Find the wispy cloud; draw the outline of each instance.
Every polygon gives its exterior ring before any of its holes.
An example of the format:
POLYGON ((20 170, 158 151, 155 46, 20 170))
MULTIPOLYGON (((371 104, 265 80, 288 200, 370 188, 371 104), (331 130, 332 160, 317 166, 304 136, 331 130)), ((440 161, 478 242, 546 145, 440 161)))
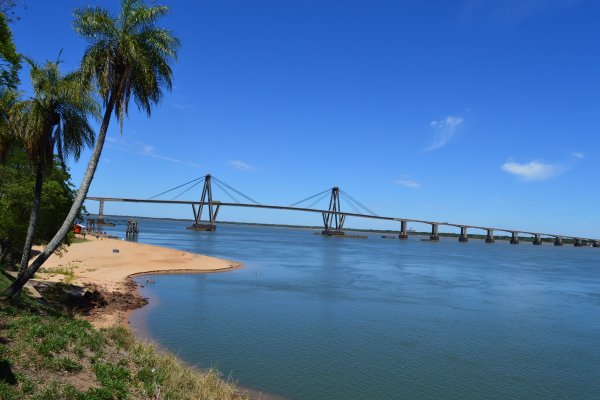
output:
POLYGON ((585 158, 585 154, 581 152, 576 152, 572 153, 572 156, 577 159, 581 159, 585 158))
POLYGON ((157 153, 155 147, 149 144, 139 141, 128 142, 124 139, 115 139, 110 137, 106 139, 108 146, 117 150, 136 154, 182 165, 194 168, 203 168, 201 165, 184 161, 180 159, 167 156, 157 153))
POLYGON ((435 120, 430 122, 430 126, 435 132, 433 142, 429 146, 424 149, 424 151, 431 151, 439 149, 446 145, 458 131, 463 126, 464 120, 461 116, 448 116, 440 120, 435 120))
POLYGON ((421 187, 421 183, 412 179, 408 178, 404 178, 400 179, 397 179, 393 181, 394 184, 414 189, 417 189, 421 187))
POLYGON ((249 164, 243 161, 239 160, 232 160, 228 162, 228 165, 240 171, 257 171, 259 168, 255 166, 249 164))
POLYGON ((565 171, 565 166, 561 164, 547 163, 540 161, 531 161, 527 163, 520 163, 511 161, 503 164, 500 168, 504 171, 517 176, 524 181, 538 181, 550 179, 565 171))

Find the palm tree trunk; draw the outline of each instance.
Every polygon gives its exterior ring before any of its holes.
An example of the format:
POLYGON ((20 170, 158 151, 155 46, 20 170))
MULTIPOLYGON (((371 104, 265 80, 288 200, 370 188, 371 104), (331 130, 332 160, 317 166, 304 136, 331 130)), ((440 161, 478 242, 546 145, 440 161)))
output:
POLYGON ((44 249, 25 271, 19 274, 17 278, 3 293, 3 297, 12 297, 19 293, 27 281, 32 278, 39 268, 61 244, 72 228, 72 226, 86 197, 97 167, 102 151, 111 117, 115 104, 115 94, 112 92, 106 107, 102 123, 93 152, 87 166, 86 172, 72 206, 62 226, 44 249))
POLYGON ((21 274, 26 270, 29 263, 33 243, 39 218, 39 213, 40 209, 44 176, 44 166, 42 161, 39 161, 36 168, 36 178, 34 190, 34 196, 31 209, 28 229, 21 260, 21 264, 19 274, 21 274))

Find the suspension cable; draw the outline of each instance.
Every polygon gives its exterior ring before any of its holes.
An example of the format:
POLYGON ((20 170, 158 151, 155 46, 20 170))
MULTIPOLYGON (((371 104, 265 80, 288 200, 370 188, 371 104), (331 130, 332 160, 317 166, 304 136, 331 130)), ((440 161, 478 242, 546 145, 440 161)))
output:
POLYGON ((240 203, 239 199, 238 199, 234 196, 223 186, 218 182, 215 179, 215 184, 229 197, 235 202, 238 203, 240 203))
POLYGON ((378 215, 363 204, 346 192, 340 189, 340 191, 343 195, 347 197, 357 205, 367 212, 368 213, 374 216, 376 216, 378 215))
POLYGON ((352 208, 357 214, 361 214, 361 213, 357 207, 347 199, 343 197, 342 198, 346 204, 352 208))
POLYGON ((331 188, 328 188, 328 189, 304 199, 294 203, 289 206, 292 207, 293 207, 299 204, 312 199, 318 196, 322 195, 331 191, 331 188))
POLYGON ((174 200, 175 200, 195 187, 202 183, 202 181, 199 181, 192 185, 188 188, 183 191, 171 199, 174 200))
POLYGON ((198 178, 177 186, 173 188, 160 193, 149 198, 148 200, 151 200, 170 192, 174 190, 178 189, 196 181, 201 181, 205 179, 204 175, 203 177, 198 178))
POLYGON ((248 200, 253 203, 259 205, 260 203, 246 195, 237 190, 224 182, 213 176, 212 177, 215 181, 220 183, 229 189, 248 200))
POLYGON ((306 208, 311 208, 316 204, 326 198, 329 193, 326 191, 323 195, 310 204, 311 205, 306 206, 306 208))

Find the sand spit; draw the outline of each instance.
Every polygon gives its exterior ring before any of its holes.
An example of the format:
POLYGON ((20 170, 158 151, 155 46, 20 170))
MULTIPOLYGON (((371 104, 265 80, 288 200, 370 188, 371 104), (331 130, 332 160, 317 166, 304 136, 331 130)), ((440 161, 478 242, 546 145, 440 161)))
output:
POLYGON ((98 327, 109 326, 116 323, 126 324, 128 312, 147 303, 138 294, 132 277, 146 274, 165 273, 202 273, 224 271, 241 267, 240 263, 168 248, 114 239, 91 237, 87 235, 89 240, 71 245, 65 251, 53 254, 36 275, 36 280, 45 281, 63 282, 87 287, 92 290, 98 290, 106 298, 106 304, 93 310, 85 317, 98 327))

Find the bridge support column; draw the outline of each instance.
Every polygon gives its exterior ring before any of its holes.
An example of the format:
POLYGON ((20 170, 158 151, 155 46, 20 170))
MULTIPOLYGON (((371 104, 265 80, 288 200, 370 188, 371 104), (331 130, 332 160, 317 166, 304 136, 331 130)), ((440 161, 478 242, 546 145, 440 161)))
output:
POLYGON ((345 215, 340 214, 341 210, 340 195, 338 187, 333 187, 331 193, 329 208, 330 213, 323 213, 324 230, 322 231, 322 235, 331 236, 344 236, 343 227, 345 220, 345 215))
POLYGON ((519 244, 518 233, 519 232, 512 232, 512 235, 510 240, 510 244, 519 244))
POLYGON ((562 237, 556 237, 554 242, 554 246, 563 246, 563 241, 562 237))
POLYGON ((533 245, 542 245, 542 243, 541 238, 539 234, 535 234, 537 235, 534 235, 533 245))
POLYGON ((399 239, 404 240, 408 239, 407 225, 407 221, 403 221, 405 220, 401 221, 401 230, 399 235, 399 239))
POLYGON ((103 223, 104 221, 104 200, 100 200, 99 203, 99 209, 97 221, 99 223, 103 223))
POLYGON ((439 241, 439 235, 438 231, 439 227, 438 224, 431 224, 432 228, 430 237, 430 241, 439 241))
POLYGON ((575 238, 574 241, 574 246, 577 247, 583 247, 583 243, 581 239, 577 238, 575 238))
POLYGON ((203 189, 199 204, 198 210, 196 210, 196 206, 192 204, 194 219, 194 224, 185 228, 189 230, 202 231, 216 231, 216 219, 220 206, 217 204, 215 208, 214 205, 212 195, 211 175, 209 174, 205 176, 203 189), (208 222, 201 221, 203 209, 206 204, 208 211, 208 222))
POLYGON ((461 231, 459 239, 459 242, 468 242, 468 240, 467 227, 461 227, 461 231))
POLYGON ((495 241, 494 236, 494 232, 492 229, 488 229, 487 231, 487 235, 485 241, 485 243, 494 243, 495 241))

